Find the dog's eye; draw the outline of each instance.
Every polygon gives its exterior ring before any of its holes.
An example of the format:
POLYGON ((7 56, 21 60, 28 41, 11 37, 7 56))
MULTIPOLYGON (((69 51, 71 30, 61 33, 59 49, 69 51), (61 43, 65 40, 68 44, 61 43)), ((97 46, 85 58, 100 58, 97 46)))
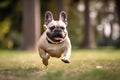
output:
POLYGON ((65 29, 63 26, 59 27, 63 30, 65 29))
POLYGON ((55 26, 51 26, 53 27, 50 27, 51 32, 54 28, 55 30, 55 26))

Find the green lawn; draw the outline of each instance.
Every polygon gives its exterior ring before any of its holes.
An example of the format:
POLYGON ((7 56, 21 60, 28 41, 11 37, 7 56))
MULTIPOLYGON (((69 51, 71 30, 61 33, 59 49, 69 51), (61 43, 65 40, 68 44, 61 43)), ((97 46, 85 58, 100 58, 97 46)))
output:
POLYGON ((64 64, 61 60, 61 59, 54 58, 50 58, 48 67, 45 67, 42 63, 38 53, 36 52, 18 51, 0 50, 0 80, 120 80, 120 50, 112 50, 108 49, 106 50, 73 50, 71 58, 71 63, 69 64, 64 64))

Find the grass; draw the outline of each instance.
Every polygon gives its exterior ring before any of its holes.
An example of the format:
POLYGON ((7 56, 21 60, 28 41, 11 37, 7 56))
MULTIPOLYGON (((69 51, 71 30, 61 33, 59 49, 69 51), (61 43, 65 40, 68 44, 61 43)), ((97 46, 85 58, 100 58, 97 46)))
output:
POLYGON ((48 67, 45 67, 42 63, 38 53, 34 52, 26 51, 17 51, 11 50, 13 51, 7 50, 0 50, 0 80, 120 80, 120 50, 112 50, 109 49, 105 50, 73 50, 71 58, 71 63, 69 64, 64 64, 60 59, 54 58, 50 58, 48 67))

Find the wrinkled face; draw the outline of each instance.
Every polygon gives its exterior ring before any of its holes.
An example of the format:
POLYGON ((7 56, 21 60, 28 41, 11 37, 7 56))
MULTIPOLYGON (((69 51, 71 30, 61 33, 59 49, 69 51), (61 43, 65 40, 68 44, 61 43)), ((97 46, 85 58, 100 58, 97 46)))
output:
POLYGON ((48 23, 48 28, 50 29, 47 29, 47 33, 46 33, 48 37, 49 38, 53 41, 55 42, 59 42, 63 41, 67 34, 66 26, 64 22, 60 21, 52 21, 49 25, 48 23))
POLYGON ((53 17, 51 12, 47 12, 45 16, 46 21, 45 19, 45 25, 47 38, 48 38, 53 42, 60 42, 64 41, 65 38, 68 33, 67 32, 66 27, 67 23, 66 18, 66 13, 65 12, 61 12, 59 17, 59 21, 54 21, 53 17))

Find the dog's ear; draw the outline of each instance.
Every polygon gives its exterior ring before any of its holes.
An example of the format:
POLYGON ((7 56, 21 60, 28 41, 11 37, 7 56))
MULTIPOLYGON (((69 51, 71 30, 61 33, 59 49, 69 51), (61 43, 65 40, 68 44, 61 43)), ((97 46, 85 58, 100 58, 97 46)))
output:
POLYGON ((59 15, 59 20, 63 21, 67 26, 67 15, 65 11, 61 11, 59 15))
POLYGON ((53 16, 51 12, 50 11, 46 11, 45 16, 45 23, 44 24, 46 25, 52 21, 53 20, 53 16))

